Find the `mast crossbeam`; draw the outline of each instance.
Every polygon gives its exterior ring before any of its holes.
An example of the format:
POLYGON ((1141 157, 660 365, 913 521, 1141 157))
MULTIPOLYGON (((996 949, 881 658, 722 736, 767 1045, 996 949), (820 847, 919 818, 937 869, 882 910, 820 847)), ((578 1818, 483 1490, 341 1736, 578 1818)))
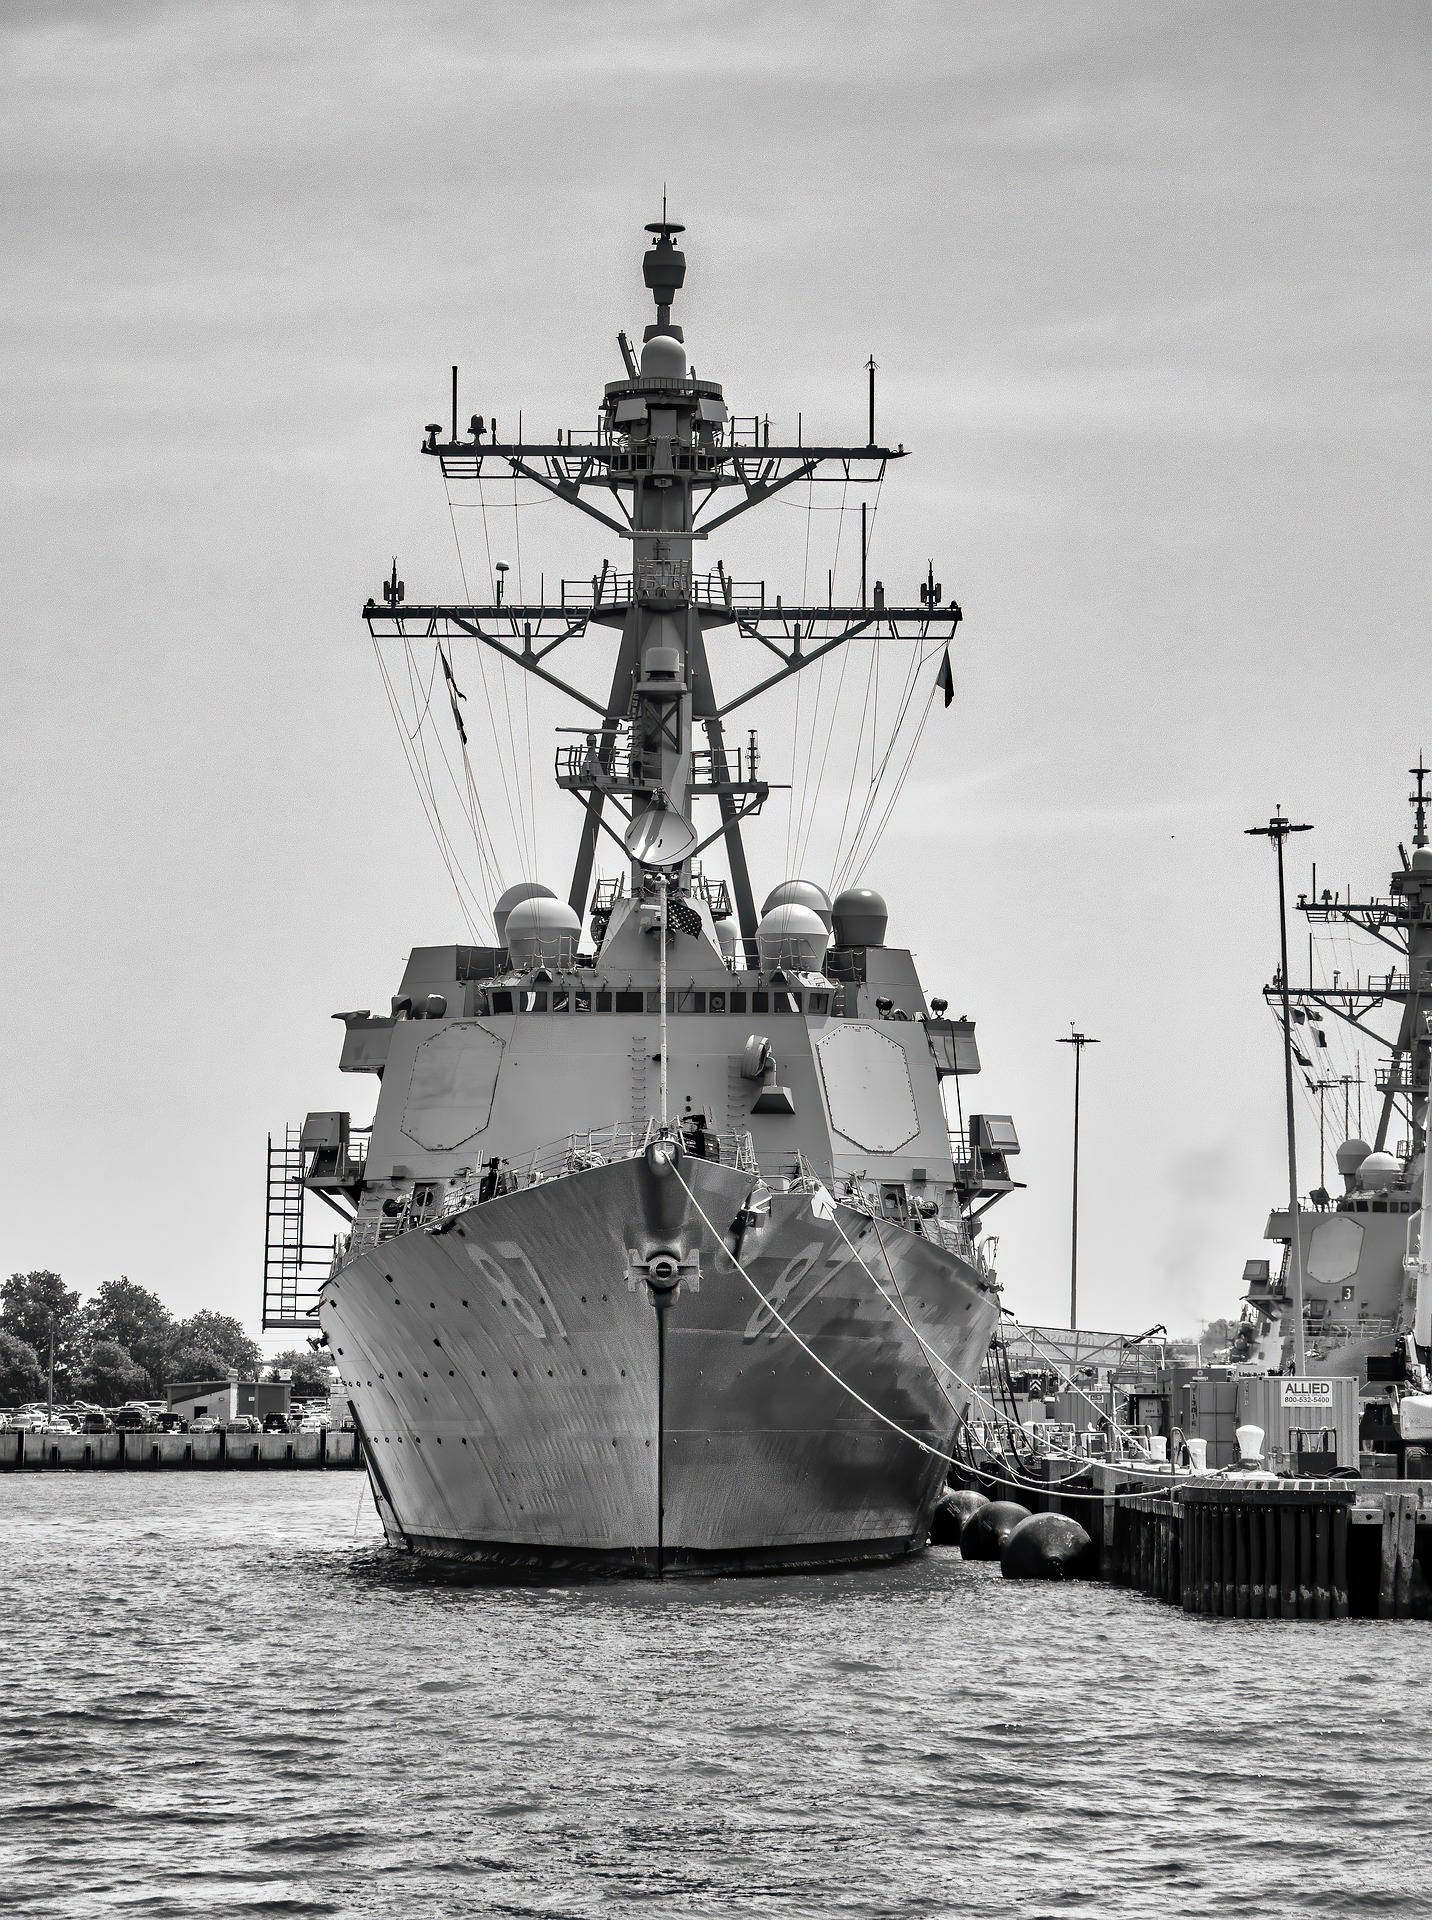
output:
POLYGON ((495 642, 501 636, 538 660, 566 641, 581 638, 592 623, 618 625, 626 607, 608 605, 595 611, 540 603, 491 603, 484 605, 406 605, 396 609, 365 606, 364 616, 376 637, 446 638, 461 634, 495 642))
MULTIPOLYGON (((659 469, 655 450, 634 450, 623 437, 591 443, 543 442, 424 442, 421 452, 439 459, 445 478, 460 481, 520 477, 546 482, 564 494, 582 487, 610 488, 637 482, 659 469)), ((905 447, 793 446, 758 446, 715 439, 676 448, 670 470, 694 477, 702 486, 758 488, 761 498, 797 479, 823 484, 875 485, 883 476, 887 463, 909 456, 905 447)))

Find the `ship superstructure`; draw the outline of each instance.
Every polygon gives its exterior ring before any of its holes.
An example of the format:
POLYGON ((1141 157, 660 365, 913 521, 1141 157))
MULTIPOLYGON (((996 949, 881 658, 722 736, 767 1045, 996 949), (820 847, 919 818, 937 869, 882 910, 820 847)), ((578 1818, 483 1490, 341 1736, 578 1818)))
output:
MULTIPOLYGON (((1376 1119, 1370 1142, 1347 1126, 1335 1160, 1342 1191, 1334 1194, 1321 1180, 1292 1213, 1287 1203, 1270 1213, 1265 1237, 1282 1245, 1282 1261, 1249 1260, 1245 1268, 1246 1305, 1231 1356, 1236 1363, 1280 1369, 1293 1361, 1293 1255, 1296 1235, 1303 1267, 1304 1329, 1308 1365, 1331 1374, 1356 1374, 1365 1385, 1402 1381, 1421 1366, 1415 1348, 1427 1346, 1427 1329, 1418 1329, 1419 1222, 1423 1205, 1432 1009, 1432 852, 1428 831, 1428 769, 1419 761, 1413 775, 1411 848, 1401 845, 1386 897, 1358 898, 1349 890, 1314 889, 1297 900, 1311 929, 1359 934, 1380 943, 1387 963, 1363 968, 1350 955, 1313 978, 1313 942, 1309 942, 1309 980, 1289 983, 1294 1061, 1325 1119, 1329 1093, 1348 1121, 1354 1076, 1329 1074, 1328 1017, 1342 1024, 1375 1059, 1376 1119), (1391 1037, 1381 1023, 1390 1008, 1398 1018, 1391 1037)), ((1278 976, 1264 992, 1270 1003, 1281 1003, 1282 981, 1278 976)))
POLYGON ((770 795, 755 734, 732 746, 726 728, 750 701, 857 638, 915 634, 939 652, 961 617, 930 571, 914 606, 887 605, 880 584, 853 604, 791 605, 692 564, 697 542, 800 480, 877 477, 905 451, 876 443, 854 446, 771 445, 769 430, 731 420, 720 384, 692 372, 672 308, 686 273, 677 224, 662 217, 643 262, 657 317, 604 396, 596 432, 506 443, 478 416, 464 439, 429 425, 423 449, 450 479, 515 476, 593 517, 630 546, 630 563, 531 602, 411 603, 396 570, 363 614, 378 639, 473 640, 570 696, 588 720, 557 749, 556 780, 584 809, 567 899, 529 879, 496 901, 493 944, 417 948, 387 1013, 345 1012, 341 1068, 381 1081, 371 1131, 324 1112, 272 1154, 265 1325, 321 1325, 353 1406, 385 1530, 396 1545, 505 1567, 664 1573, 884 1559, 922 1546, 954 1434, 998 1316, 997 1283, 978 1236, 980 1213, 1013 1187, 1009 1117, 976 1115, 951 1135, 941 1082, 980 1069, 972 1023, 925 999, 910 951, 887 943, 887 905, 874 890, 784 879, 757 908, 741 828, 770 795), (563 679, 557 654, 605 631, 618 636, 609 698, 600 704, 563 679), (331 1271, 311 1299, 301 1202, 307 1192, 345 1215, 331 1271), (708 643, 724 631, 762 642, 774 660, 755 684, 729 689, 708 643), (619 850, 621 872, 593 886, 603 842, 619 850), (699 861, 714 846, 730 878, 710 878, 699 861))

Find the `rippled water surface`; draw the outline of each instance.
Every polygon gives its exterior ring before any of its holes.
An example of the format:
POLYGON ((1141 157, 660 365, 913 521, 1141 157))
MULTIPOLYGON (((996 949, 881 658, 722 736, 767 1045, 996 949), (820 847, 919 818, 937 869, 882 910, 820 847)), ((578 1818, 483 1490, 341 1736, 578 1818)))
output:
POLYGON ((1099 1587, 1019 1587, 943 1548, 895 1570, 825 1577, 525 1590, 462 1587, 425 1578, 383 1548, 357 1475, 59 1476, 0 1480, 0 1908, 28 1915, 472 1915, 919 1916, 1425 1913, 1422 1828, 1431 1750, 1427 1626, 1212 1622, 1099 1587))

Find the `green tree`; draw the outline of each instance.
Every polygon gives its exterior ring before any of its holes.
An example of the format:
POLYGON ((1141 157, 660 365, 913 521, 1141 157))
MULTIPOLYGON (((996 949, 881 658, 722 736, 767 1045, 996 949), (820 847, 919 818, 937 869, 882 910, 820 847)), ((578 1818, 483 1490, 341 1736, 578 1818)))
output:
POLYGON ((1232 1341, 1239 1324, 1237 1319, 1222 1317, 1203 1322, 1198 1341, 1206 1355, 1227 1348, 1232 1341))
POLYGON ((292 1384, 299 1393, 327 1393, 331 1384, 331 1359, 326 1350, 318 1353, 306 1348, 286 1350, 276 1355, 269 1365, 265 1377, 276 1380, 282 1372, 287 1371, 291 1376, 292 1384))
POLYGON ((207 1311, 201 1311, 175 1324, 172 1331, 165 1378, 181 1379, 204 1377, 176 1369, 178 1356, 200 1354, 216 1356, 222 1361, 216 1377, 221 1377, 232 1366, 242 1378, 257 1378, 263 1363, 263 1355, 257 1343, 249 1337, 238 1319, 207 1311))
POLYGON ((176 1327, 172 1315, 157 1295, 124 1277, 103 1283, 85 1304, 81 1314, 84 1336, 92 1349, 97 1343, 112 1343, 126 1350, 132 1361, 154 1381, 161 1379, 176 1327))
POLYGON ((53 1327, 56 1378, 66 1382, 83 1349, 79 1294, 65 1286, 60 1275, 46 1270, 34 1270, 26 1274, 13 1273, 0 1286, 0 1329, 32 1348, 43 1366, 48 1367, 50 1336, 53 1327))
POLYGON ((0 1402, 12 1406, 40 1397, 45 1387, 45 1375, 35 1348, 9 1332, 0 1332, 0 1402))
POLYGON ((165 1382, 210 1382, 224 1380, 231 1364, 219 1354, 208 1349, 186 1347, 179 1349, 168 1357, 165 1382))
POLYGON ((81 1396, 105 1406, 117 1405, 131 1398, 147 1397, 152 1387, 150 1376, 123 1345, 111 1340, 99 1340, 94 1343, 83 1366, 78 1370, 75 1381, 76 1389, 81 1396))

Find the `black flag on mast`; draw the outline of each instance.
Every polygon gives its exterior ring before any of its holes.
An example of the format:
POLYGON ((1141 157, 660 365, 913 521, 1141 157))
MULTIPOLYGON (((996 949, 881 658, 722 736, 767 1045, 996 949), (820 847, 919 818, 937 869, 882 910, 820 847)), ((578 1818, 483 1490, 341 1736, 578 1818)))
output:
POLYGON ((465 748, 468 744, 468 739, 458 703, 466 697, 457 686, 453 672, 443 649, 440 644, 439 655, 448 688, 451 706, 460 739, 465 748))
POLYGON ((944 650, 942 661, 937 676, 937 686, 943 690, 944 705, 947 710, 954 700, 954 684, 951 657, 948 644, 944 650))

